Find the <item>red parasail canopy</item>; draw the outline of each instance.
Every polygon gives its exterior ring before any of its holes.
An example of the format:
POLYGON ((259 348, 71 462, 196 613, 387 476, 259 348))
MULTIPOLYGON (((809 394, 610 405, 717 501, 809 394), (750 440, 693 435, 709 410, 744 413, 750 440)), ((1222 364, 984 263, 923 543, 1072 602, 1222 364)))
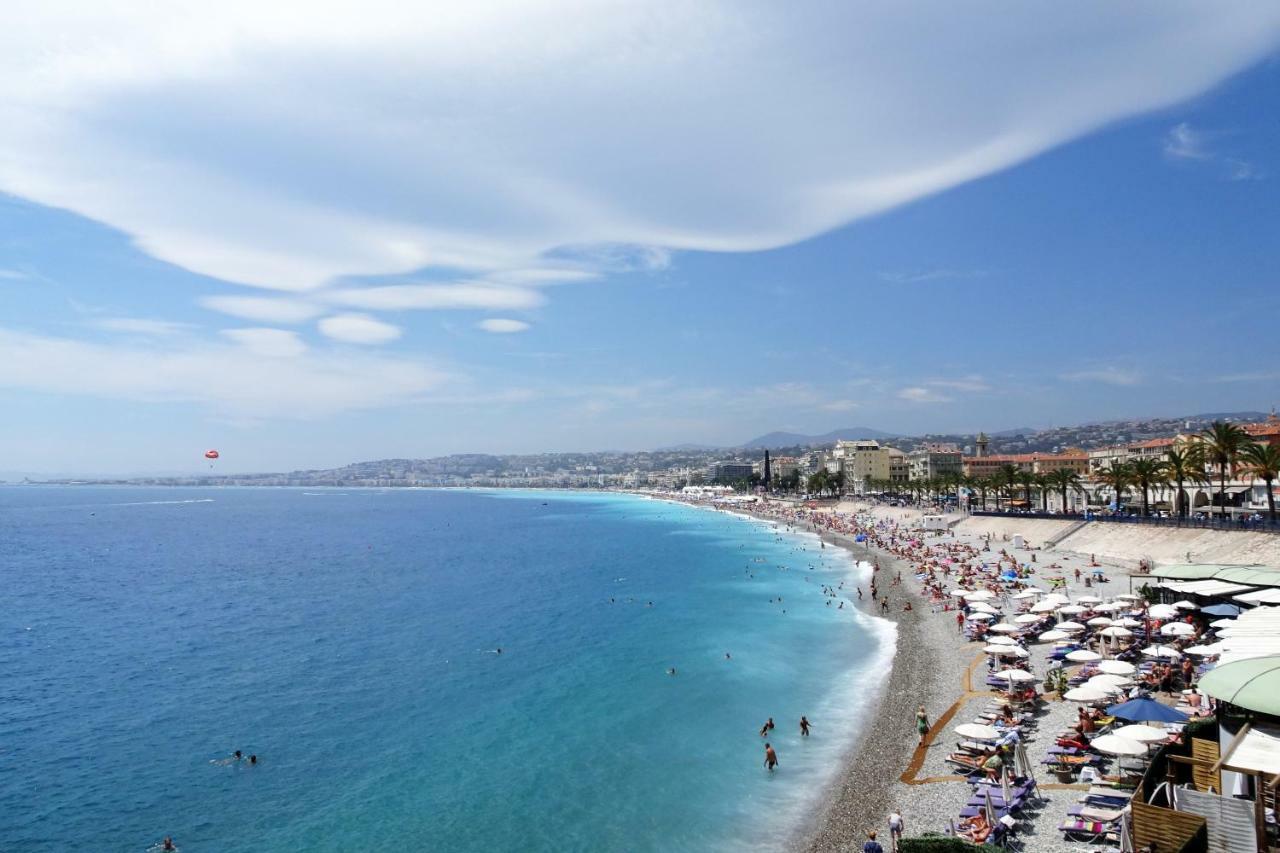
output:
POLYGON ((217 450, 212 450, 212 449, 205 452, 204 456, 208 459, 218 459, 220 454, 217 450))

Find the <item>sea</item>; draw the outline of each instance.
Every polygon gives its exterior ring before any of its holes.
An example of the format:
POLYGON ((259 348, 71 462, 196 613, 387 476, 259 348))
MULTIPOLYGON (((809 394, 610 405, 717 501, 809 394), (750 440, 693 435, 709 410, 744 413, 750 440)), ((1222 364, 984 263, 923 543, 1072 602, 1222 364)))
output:
POLYGON ((851 603, 870 568, 812 536, 743 516, 630 495, 581 492, 396 489, 144 488, 117 486, 0 486, 0 851, 148 851, 169 835, 181 851, 696 851, 778 849, 811 820, 885 680, 894 641, 892 624, 859 612, 851 603), (780 757, 776 772, 762 767, 766 738, 780 757), (801 714, 813 723, 810 738, 798 733, 801 714))

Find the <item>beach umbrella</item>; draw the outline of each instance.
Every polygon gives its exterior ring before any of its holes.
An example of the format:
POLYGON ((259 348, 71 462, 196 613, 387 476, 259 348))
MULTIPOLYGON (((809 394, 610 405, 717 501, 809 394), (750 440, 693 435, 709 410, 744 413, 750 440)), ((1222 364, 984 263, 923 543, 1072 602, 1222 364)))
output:
POLYGON ((1171 605, 1163 604, 1154 604, 1148 610, 1148 617, 1155 619, 1168 619, 1175 618, 1179 615, 1177 609, 1171 605))
POLYGON ((1127 662, 1115 660, 1105 660, 1098 663, 1097 668, 1102 672, 1107 674, 1124 675, 1131 675, 1136 671, 1136 667, 1132 664, 1127 662))
POLYGON ((1280 715, 1280 655, 1270 655, 1221 664, 1203 676, 1198 686, 1201 692, 1216 699, 1256 712, 1273 716, 1280 715))
POLYGON ((1022 614, 1014 618, 1014 622, 1021 625, 1033 624, 1042 621, 1042 617, 1030 614, 1022 614))
POLYGON ((1081 595, 1076 598, 1077 603, 1082 604, 1096 604, 1101 602, 1101 598, 1090 595, 1081 595))
POLYGON ((1000 732, 993 727, 981 724, 971 723, 967 723, 955 727, 954 731, 958 734, 965 738, 977 740, 997 740, 1000 736, 1000 732))
POLYGON ((952 596, 957 598, 964 597, 971 593, 971 590, 959 589, 953 589, 948 594, 952 596))
POLYGON ((1113 621, 1109 618, 1104 616, 1097 616, 1088 620, 1086 624, 1092 627, 1105 627, 1111 625, 1113 621))
POLYGON ((1038 590, 1032 590, 1030 589, 1012 596, 1012 600, 1027 600, 1039 597, 1040 593, 1038 590))
POLYGON ((1070 603, 1070 599, 1060 593, 1049 593, 1044 597, 1043 601, 1052 602, 1060 605, 1070 603))
POLYGON ((1115 596, 1116 599, 1129 602, 1142 601, 1142 596, 1132 593, 1123 593, 1115 596))
POLYGON ((1144 623, 1140 620, 1129 617, 1123 617, 1114 621, 1113 624, 1121 627, 1132 628, 1141 627, 1144 623))
POLYGON ((1110 715, 1132 722, 1184 722, 1190 719, 1187 715, 1161 703, 1148 699, 1134 699, 1126 702, 1108 707, 1105 711, 1110 715))
POLYGON ((1131 685, 1132 683, 1131 679, 1123 675, 1103 673, 1090 678, 1086 683, 1091 686, 1119 688, 1131 685))
POLYGON ((1140 724, 1132 724, 1117 729, 1113 734, 1141 743, 1155 743, 1165 741, 1169 735, 1168 731, 1140 724))
POLYGON ((1070 605, 1065 605, 1058 608, 1058 612, 1063 614, 1074 615, 1080 614, 1086 612, 1086 608, 1078 605, 1070 605))
POLYGON ((1086 703, 1098 702, 1109 698, 1109 692, 1096 688, 1083 686, 1074 688, 1063 694, 1063 698, 1072 701, 1086 703))
POLYGON ((1100 612, 1115 612, 1121 610, 1127 609, 1127 605, 1119 602, 1106 602, 1095 606, 1093 610, 1100 612))
POLYGON ((1051 642, 1065 639, 1070 636, 1067 632, 1055 629, 1046 631, 1040 634, 1038 638, 1039 641, 1047 642, 1051 642))
POLYGON ((1194 610, 1198 609, 1198 605, 1188 600, 1180 600, 1172 604, 1173 607, 1179 610, 1194 610))
POLYGON ((1071 633, 1081 632, 1085 630, 1085 626, 1079 623, 1071 621, 1065 621, 1057 624, 1057 629, 1071 633))
POLYGON ((1208 615, 1221 617, 1234 616, 1238 615, 1243 610, 1240 606, 1224 603, 1219 603, 1201 608, 1201 612, 1208 615))
POLYGON ((1096 737, 1089 744, 1090 749, 1117 757, 1145 755, 1148 751, 1148 747, 1144 744, 1120 736, 1116 734, 1109 734, 1096 737))
POLYGON ((1014 750, 1015 766, 1019 775, 1029 780, 1034 780, 1034 767, 1030 761, 1024 744, 1019 741, 1014 750))
POLYGON ((1165 658, 1173 660, 1177 660, 1181 657, 1181 653, 1177 650, 1171 647, 1162 645, 1154 645, 1143 649, 1141 652, 1144 656, 1158 658, 1165 658))
POLYGON ((987 642, 991 645, 1009 646, 1018 645, 1017 641, 1010 637, 1006 636, 995 636, 989 638, 987 642))
POLYGON ((1016 625, 1005 622, 1000 622, 989 626, 988 630, 999 633, 1015 633, 1021 629, 1016 625))
POLYGON ((1059 605, 1055 602, 1046 599, 1038 602, 1030 607, 1029 610, 1032 613, 1047 613, 1055 611, 1059 605))
POLYGON ((1066 655, 1066 659, 1075 663, 1087 663, 1097 661, 1101 659, 1101 655, 1090 650, 1084 649, 1080 649, 1070 652, 1066 655))
POLYGON ((1166 636, 1181 637, 1192 636, 1195 632, 1195 627, 1184 622, 1173 622, 1163 625, 1159 630, 1161 635, 1166 636))
POLYGON ((994 656, 1005 657, 1028 657, 1030 654, 1023 649, 1015 645, 1009 645, 1005 646, 999 645, 992 645, 984 648, 983 651, 994 656))
POLYGON ((1133 632, 1123 626, 1112 625, 1099 632, 1101 636, 1112 638, 1125 638, 1133 636, 1133 632))
POLYGON ((1011 669, 995 673, 996 677, 1014 682, 1028 682, 1037 680, 1035 675, 1025 670, 1019 669, 1011 669))
POLYGON ((1196 645, 1188 647, 1183 650, 1184 654, 1196 656, 1212 656, 1222 654, 1225 649, 1225 644, 1221 643, 1215 643, 1207 645, 1196 645))
POLYGON ((978 590, 976 591, 967 591, 963 593, 963 597, 968 601, 975 602, 980 602, 987 601, 994 597, 991 592, 984 590, 978 590))
POLYGON ((965 617, 969 621, 988 621, 993 620, 997 617, 989 613, 979 612, 974 612, 965 617))
POLYGON ((989 787, 985 789, 984 806, 984 817, 988 827, 994 827, 996 819, 995 812, 991 798, 991 791, 989 787))
POLYGON ((1232 618, 1221 618, 1210 623, 1210 626, 1216 629, 1220 629, 1230 627, 1236 624, 1236 619, 1232 618))

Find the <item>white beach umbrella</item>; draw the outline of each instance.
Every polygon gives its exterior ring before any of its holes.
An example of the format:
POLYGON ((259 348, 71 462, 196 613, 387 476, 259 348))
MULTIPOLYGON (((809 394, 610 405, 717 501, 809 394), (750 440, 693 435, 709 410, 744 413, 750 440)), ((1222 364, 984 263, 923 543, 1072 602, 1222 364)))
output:
POLYGON ((1119 602, 1105 602, 1094 607, 1094 610, 1100 612, 1112 613, 1118 611, 1127 609, 1127 605, 1119 602))
POLYGON ((1198 605, 1188 600, 1179 600, 1181 601, 1174 602, 1172 606, 1173 607, 1179 610, 1195 610, 1200 609, 1198 605))
POLYGON ((1102 673, 1121 675, 1131 675, 1136 671, 1136 667, 1132 664, 1127 662, 1115 660, 1106 660, 1098 662, 1098 668, 1102 673))
POLYGON ((1133 636, 1133 632, 1123 626, 1112 625, 1099 632, 1101 636, 1112 638, 1127 638, 1133 636))
POLYGON ((1084 649, 1080 649, 1066 654, 1066 659, 1075 663, 1087 663, 1097 661, 1101 659, 1101 655, 1090 650, 1084 649))
POLYGON ((1093 687, 1076 687, 1063 694, 1063 698, 1072 701, 1086 703, 1090 703, 1103 701, 1109 698, 1110 693, 1093 687))
POLYGON ((1090 748, 1109 755, 1121 757, 1126 756, 1138 756, 1145 755, 1148 751, 1147 745, 1115 734, 1107 734, 1094 738, 1090 743, 1090 748))
POLYGON ((1017 646, 1002 646, 997 645, 984 647, 983 651, 988 654, 1001 657, 1028 657, 1029 653, 1017 646))
POLYGON ((1085 625, 1071 621, 1065 621, 1057 624, 1057 629, 1071 633, 1081 632, 1085 630, 1085 625))
POLYGON ((953 589, 948 593, 953 597, 959 598, 965 596, 971 592, 970 590, 960 589, 953 589))
POLYGON ((1159 629, 1161 634, 1165 636, 1184 637, 1194 635, 1195 629, 1193 626, 1183 622, 1173 622, 1164 625, 1159 629))
POLYGON ((1114 621, 1113 624, 1123 627, 1130 628, 1142 627, 1143 621, 1129 617, 1123 617, 1114 621))
POLYGON ((1225 650, 1225 644, 1221 643, 1215 643, 1206 645, 1196 645, 1188 647, 1183 650, 1184 654, 1196 656, 1210 656, 1222 654, 1225 650))
POLYGON ((1142 600, 1142 596, 1132 593, 1123 593, 1115 596, 1116 599, 1128 602, 1136 602, 1142 600))
POLYGON ((1018 645, 1017 641, 1010 637, 1006 636, 996 636, 988 638, 988 645, 996 645, 1007 646, 1018 645))
POLYGON ((1094 686, 1124 687, 1132 684, 1132 680, 1127 676, 1115 674, 1103 673, 1089 678, 1086 684, 1094 686))
POLYGON ((999 739, 1001 733, 993 727, 981 724, 971 723, 967 723, 955 727, 954 731, 962 737, 977 740, 994 740, 999 739))
POLYGON ((1086 612, 1086 608, 1082 606, 1072 604, 1068 604, 1058 608, 1059 613, 1070 615, 1077 615, 1086 612))
POLYGON ((1210 627, 1217 629, 1227 628, 1236 624, 1236 618, 1221 618, 1210 623, 1210 627))
POLYGON ((1082 686, 1084 687, 1103 691, 1109 694, 1114 695, 1124 692, 1124 689, 1108 682, 1095 682, 1094 679, 1088 679, 1082 686))
POLYGON ((1040 594, 1039 590, 1029 589, 1012 596, 1012 600, 1028 600, 1038 598, 1040 594))
POLYGON ((1076 598, 1077 603, 1082 604, 1096 604, 1100 603, 1102 599, 1096 596, 1090 595, 1081 595, 1076 598))
POLYGON ((999 672, 995 674, 997 678, 1008 680, 1014 682, 1029 682, 1037 680, 1035 675, 1023 669, 1011 669, 999 672))
POLYGON ((1176 618, 1179 614, 1177 609, 1171 605, 1163 604, 1155 604, 1150 607, 1147 612, 1149 617, 1155 619, 1167 619, 1176 618))
POLYGON ((984 612, 992 614, 999 613, 998 609, 984 602, 975 602, 970 605, 969 609, 974 612, 984 612))
POLYGON ((993 614, 981 612, 974 612, 965 617, 969 621, 990 621, 996 618, 993 614))
POLYGON ((1050 593, 1045 596, 1043 600, 1055 603, 1060 605, 1070 603, 1070 600, 1064 594, 1054 592, 1056 593, 1050 593))
POLYGON ((1020 630, 1019 626, 1005 622, 1000 622, 989 626, 990 631, 998 633, 1015 633, 1020 630))
POLYGON ((1150 726, 1139 724, 1134 724, 1119 728, 1113 734, 1142 744, 1162 742, 1168 738, 1170 732, 1150 726))
POLYGON ((986 590, 978 590, 974 591, 969 591, 964 594, 964 598, 968 601, 977 602, 987 601, 994 597, 992 593, 986 590))
POLYGON ((1031 606, 1029 609, 1031 613, 1050 613, 1057 609, 1059 605, 1055 602, 1047 600, 1043 600, 1031 606))
POLYGON ((1070 636, 1067 632, 1055 629, 1043 632, 1039 635, 1038 640, 1044 642, 1051 642, 1065 639, 1070 636))
POLYGON ((1155 645, 1142 649, 1141 653, 1145 656, 1157 658, 1165 658, 1175 660, 1181 658, 1181 653, 1171 647, 1162 645, 1155 645))
POLYGON ((1088 620, 1086 624, 1092 627, 1105 627, 1111 625, 1113 620, 1104 616, 1097 616, 1088 620))
POLYGON ((1015 617, 1013 621, 1018 624, 1022 625, 1033 624, 1042 621, 1042 617, 1030 614, 1023 614, 1015 617))

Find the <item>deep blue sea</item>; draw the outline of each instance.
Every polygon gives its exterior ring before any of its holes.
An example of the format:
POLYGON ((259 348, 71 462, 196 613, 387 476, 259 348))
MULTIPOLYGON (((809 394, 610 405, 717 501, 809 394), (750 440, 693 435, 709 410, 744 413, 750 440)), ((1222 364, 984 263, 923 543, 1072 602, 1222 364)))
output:
POLYGON ((812 812, 883 675, 892 628, 824 598, 822 586, 843 584, 850 598, 862 571, 843 552, 738 516, 627 496, 577 493, 394 490, 202 489, 99 487, 0 487, 0 851, 145 851, 169 833, 182 851, 677 851, 777 847, 812 812), (760 726, 771 715, 780 770, 765 773, 760 726), (261 756, 258 766, 224 762, 235 748, 261 756), (796 725, 803 713, 813 722, 813 737, 801 740, 796 725))

